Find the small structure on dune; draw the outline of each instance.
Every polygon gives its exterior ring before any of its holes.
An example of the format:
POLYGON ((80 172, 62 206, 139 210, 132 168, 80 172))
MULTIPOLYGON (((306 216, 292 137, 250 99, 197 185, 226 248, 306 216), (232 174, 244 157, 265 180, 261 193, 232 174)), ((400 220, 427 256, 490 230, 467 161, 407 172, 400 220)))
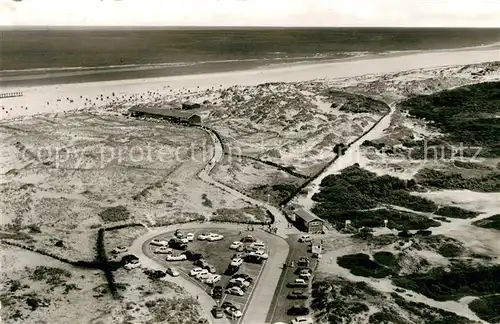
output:
POLYGON ((323 227, 324 225, 324 221, 312 213, 302 208, 300 208, 294 211, 295 217, 295 223, 298 228, 312 234, 322 234, 324 231, 323 227))
POLYGON ((150 117, 162 119, 166 120, 173 123, 181 123, 194 125, 201 124, 201 117, 193 112, 189 111, 175 110, 158 108, 142 107, 133 107, 128 110, 129 114, 133 117, 150 117))

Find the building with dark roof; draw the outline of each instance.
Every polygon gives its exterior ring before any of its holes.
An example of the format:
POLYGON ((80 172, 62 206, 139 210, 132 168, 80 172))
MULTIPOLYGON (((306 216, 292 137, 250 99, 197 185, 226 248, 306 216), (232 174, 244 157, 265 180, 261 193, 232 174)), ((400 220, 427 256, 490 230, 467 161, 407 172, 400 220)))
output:
POLYGON ((134 117, 150 117, 163 119, 175 123, 201 124, 201 117, 193 112, 191 111, 175 110, 159 108, 145 107, 133 107, 128 110, 130 115, 134 117))
POLYGON ((294 211, 295 217, 295 225, 300 229, 313 234, 319 234, 323 233, 323 229, 324 221, 318 217, 314 214, 304 209, 301 208, 294 211))

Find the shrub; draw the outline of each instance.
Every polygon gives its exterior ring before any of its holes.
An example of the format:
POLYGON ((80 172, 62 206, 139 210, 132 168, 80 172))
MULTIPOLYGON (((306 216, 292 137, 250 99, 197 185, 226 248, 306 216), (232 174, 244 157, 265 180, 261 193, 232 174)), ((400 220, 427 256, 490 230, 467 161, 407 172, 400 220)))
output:
POLYGON ((457 257, 461 255, 463 251, 462 247, 456 245, 451 243, 447 243, 439 247, 438 251, 442 256, 447 257, 457 257))
POLYGON ((130 214, 126 207, 121 205, 119 206, 109 207, 102 211, 98 214, 105 222, 110 222, 125 221, 129 219, 130 218, 130 214))
POLYGON ((469 308, 480 318, 485 321, 492 323, 499 318, 500 302, 500 295, 495 295, 493 296, 488 296, 476 299, 469 304, 469 308))
POLYGON ((478 221, 473 222, 473 225, 484 228, 500 230, 500 214, 497 214, 478 221))
POLYGON ((337 258, 337 263, 342 267, 346 268, 350 270, 352 274, 366 277, 383 278, 388 276, 391 274, 391 270, 371 260, 368 255, 360 253, 358 254, 348 255, 342 256, 337 258))

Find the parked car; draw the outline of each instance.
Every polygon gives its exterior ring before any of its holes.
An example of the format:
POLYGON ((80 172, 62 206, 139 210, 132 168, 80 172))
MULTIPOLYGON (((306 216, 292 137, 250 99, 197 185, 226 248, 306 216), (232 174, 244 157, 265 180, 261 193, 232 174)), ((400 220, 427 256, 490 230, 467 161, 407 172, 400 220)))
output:
POLYGON ((189 275, 191 276, 195 276, 199 273, 201 273, 204 269, 200 267, 195 267, 197 268, 193 268, 190 272, 189 275))
POLYGON ((259 257, 263 259, 268 259, 269 255, 264 251, 266 250, 264 250, 260 249, 262 250, 253 251, 249 253, 249 255, 253 255, 259 257))
POLYGON ((229 265, 224 274, 229 275, 229 276, 233 275, 237 273, 239 269, 239 266, 235 266, 229 265))
POLYGON ((170 267, 166 269, 166 273, 173 277, 175 277, 179 276, 179 272, 174 268, 170 267))
POLYGON ((222 275, 215 274, 211 274, 211 276, 205 280, 205 283, 212 285, 220 281, 222 277, 220 276, 222 275))
POLYGON ((175 237, 179 239, 180 239, 184 238, 184 234, 179 230, 176 230, 174 234, 174 238, 175 237))
POLYGON ((176 239, 171 239, 168 243, 169 246, 174 249, 181 250, 186 250, 187 248, 187 244, 180 241, 176 239))
POLYGON ((186 235, 186 239, 190 242, 194 240, 194 234, 192 233, 187 233, 186 235))
POLYGON ((295 290, 293 291, 287 295, 287 298, 290 299, 307 299, 308 297, 306 293, 300 290, 295 290))
POLYGON ((227 307, 225 310, 226 313, 232 318, 240 318, 242 315, 242 313, 238 308, 234 307, 227 307))
POLYGON ((213 274, 217 272, 216 268, 214 268, 216 267, 210 264, 209 264, 205 266, 205 270, 206 269, 211 273, 213 274))
POLYGON ((308 258, 304 257, 302 257, 298 260, 297 265, 300 267, 308 267, 310 266, 310 262, 308 258))
POLYGON ((128 248, 124 246, 118 246, 114 248, 111 252, 111 253, 116 254, 124 253, 128 251, 128 248))
POLYGON ((288 287, 306 287, 308 286, 308 282, 301 278, 298 278, 288 284, 288 287))
POLYGON ((143 272, 151 279, 158 279, 162 278, 166 276, 166 274, 164 271, 158 270, 150 270, 148 269, 143 272))
POLYGON ((211 294, 214 299, 221 299, 223 296, 223 290, 222 286, 214 286, 214 288, 212 290, 211 294))
POLYGON ((239 287, 234 286, 229 288, 225 291, 229 294, 240 296, 242 296, 244 295, 244 291, 239 287))
POLYGON ((249 245, 257 248, 260 249, 265 249, 266 247, 265 243, 262 241, 256 241, 252 243, 249 245))
POLYGON ((220 307, 214 306, 211 311, 213 316, 218 319, 224 317, 224 309, 220 307))
POLYGON ((231 259, 239 258, 243 258, 248 254, 243 252, 239 252, 234 254, 231 257, 231 259))
POLYGON ((232 249, 238 249, 238 248, 243 246, 244 245, 243 243, 239 241, 236 241, 232 243, 229 248, 232 249))
POLYGON ((252 235, 248 235, 244 237, 241 240, 241 242, 250 243, 257 241, 256 240, 252 235))
POLYGON ((287 312, 288 315, 300 316, 309 315, 310 311, 307 307, 299 305, 295 305, 291 307, 287 312))
POLYGON ((202 254, 193 252, 191 251, 186 251, 182 253, 182 254, 186 255, 187 259, 187 260, 191 261, 195 261, 199 260, 203 258, 202 254))
POLYGON ((312 318, 310 317, 303 316, 299 316, 294 319, 292 319, 291 323, 294 324, 313 324, 314 322, 312 318))
POLYGON ((246 274, 240 273, 241 274, 236 274, 232 276, 232 279, 238 278, 242 278, 246 281, 250 282, 251 284, 253 281, 253 280, 250 276, 246 274))
POLYGON ((204 270, 204 271, 196 275, 196 279, 203 281, 204 281, 211 277, 213 275, 211 274, 205 269, 204 270))
POLYGON ((224 237, 223 235, 214 233, 210 233, 207 239, 207 240, 211 242, 216 241, 222 240, 224 237))
POLYGON ((139 258, 137 256, 130 254, 128 255, 126 255, 121 258, 122 265, 123 264, 129 263, 134 260, 140 261, 139 260, 139 258))
POLYGON ((242 264, 244 260, 241 258, 236 258, 231 260, 231 264, 229 265, 234 266, 238 266, 238 267, 242 264))
POLYGON ((231 283, 241 283, 242 286, 248 287, 250 286, 250 282, 246 281, 244 278, 238 277, 239 278, 234 278, 229 281, 231 283))
POLYGON ((311 242, 312 240, 311 236, 306 234, 304 234, 299 237, 298 241, 304 243, 311 242))
POLYGON ((208 233, 201 233, 203 234, 199 234, 197 238, 199 240, 207 240, 210 234, 208 233))
POLYGON ((134 259, 124 265, 124 269, 128 270, 132 270, 132 269, 140 267, 140 261, 138 259, 134 259))
POLYGON ((154 239, 153 240, 152 239, 150 243, 151 245, 160 246, 169 246, 169 242, 165 240, 158 239, 154 239))
POLYGON ((187 260, 186 256, 183 254, 170 254, 166 256, 166 261, 180 261, 187 260))
POLYGON ((209 265, 208 261, 202 258, 192 263, 196 266, 201 267, 205 269, 209 265))
POLYGON ((249 263, 262 264, 264 260, 262 257, 255 255, 253 255, 249 254, 245 256, 244 261, 249 263))
POLYGON ((302 278, 306 280, 310 280, 311 276, 312 276, 311 273, 310 273, 306 271, 303 271, 299 273, 299 277, 302 278))
POLYGON ((225 308, 232 307, 236 307, 235 305, 228 301, 224 301, 221 305, 221 307, 225 309, 225 308))
POLYGON ((162 254, 169 254, 173 253, 173 249, 169 247, 163 246, 162 246, 155 248, 153 251, 153 253, 162 254))
POLYGON ((188 239, 184 237, 185 238, 181 238, 177 239, 182 243, 185 244, 189 243, 189 240, 188 239))

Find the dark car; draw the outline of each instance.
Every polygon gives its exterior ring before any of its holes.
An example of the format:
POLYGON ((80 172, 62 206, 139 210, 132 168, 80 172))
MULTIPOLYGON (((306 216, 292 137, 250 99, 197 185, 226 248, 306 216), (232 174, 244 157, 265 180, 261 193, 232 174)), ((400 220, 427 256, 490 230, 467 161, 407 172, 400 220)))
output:
POLYGON ((223 309, 230 307, 235 307, 231 302, 227 301, 226 301, 221 304, 221 308, 225 308, 223 309))
POLYGON ((224 317, 224 309, 221 307, 214 306, 211 311, 214 317, 215 318, 219 319, 224 317))
POLYGON ((294 273, 298 275, 303 272, 307 272, 306 271, 310 274, 312 274, 312 270, 310 268, 306 267, 297 267, 294 272, 294 273))
POLYGON ((415 235, 428 236, 432 235, 432 231, 430 230, 419 230, 415 233, 417 234, 415 235))
POLYGON ((207 261, 203 258, 201 258, 197 260, 192 263, 196 266, 198 266, 204 268, 208 266, 209 265, 208 261, 207 261))
POLYGON ((158 279, 162 278, 166 276, 166 274, 164 271, 158 270, 148 270, 150 269, 144 271, 144 273, 151 279, 158 279))
POLYGON ((264 260, 264 259, 259 256, 255 255, 246 255, 244 259, 245 262, 258 264, 262 264, 264 260))
POLYGON ((241 242, 252 243, 257 241, 253 236, 249 235, 245 236, 247 237, 244 237, 240 240, 241 242))
POLYGON ((408 238, 413 236, 414 235, 406 230, 402 230, 404 231, 400 231, 398 234, 399 238, 400 237, 408 238))
POLYGON ((235 274, 239 270, 239 266, 235 266, 229 265, 224 274, 226 275, 230 275, 231 276, 235 274))
POLYGON ((221 299, 223 295, 223 287, 221 286, 215 286, 212 290, 212 297, 215 299, 221 299))
POLYGON ((242 278, 249 282, 250 283, 254 282, 253 281, 253 280, 250 276, 246 274, 240 273, 241 274, 236 274, 232 276, 232 279, 238 278, 242 278))
POLYGON ((175 239, 171 239, 169 242, 169 247, 174 248, 172 249, 182 250, 186 250, 188 245, 180 241, 175 239))
POLYGON ((293 291, 287 295, 287 298, 290 299, 307 299, 308 297, 305 292, 299 290, 295 290, 293 291))
POLYGON ((186 256, 189 261, 197 261, 203 258, 202 254, 193 252, 191 251, 186 251, 182 253, 186 256))
POLYGON ((298 260, 297 265, 300 267, 309 267, 310 263, 309 259, 305 257, 302 257, 298 260))
POLYGON ((137 256, 133 255, 129 254, 131 255, 126 255, 122 257, 121 262, 125 264, 128 263, 135 262, 135 260, 139 260, 139 258, 137 256))
POLYGON ((288 315, 299 316, 309 315, 310 311, 307 307, 298 305, 294 305, 294 306, 290 308, 287 312, 288 315))

